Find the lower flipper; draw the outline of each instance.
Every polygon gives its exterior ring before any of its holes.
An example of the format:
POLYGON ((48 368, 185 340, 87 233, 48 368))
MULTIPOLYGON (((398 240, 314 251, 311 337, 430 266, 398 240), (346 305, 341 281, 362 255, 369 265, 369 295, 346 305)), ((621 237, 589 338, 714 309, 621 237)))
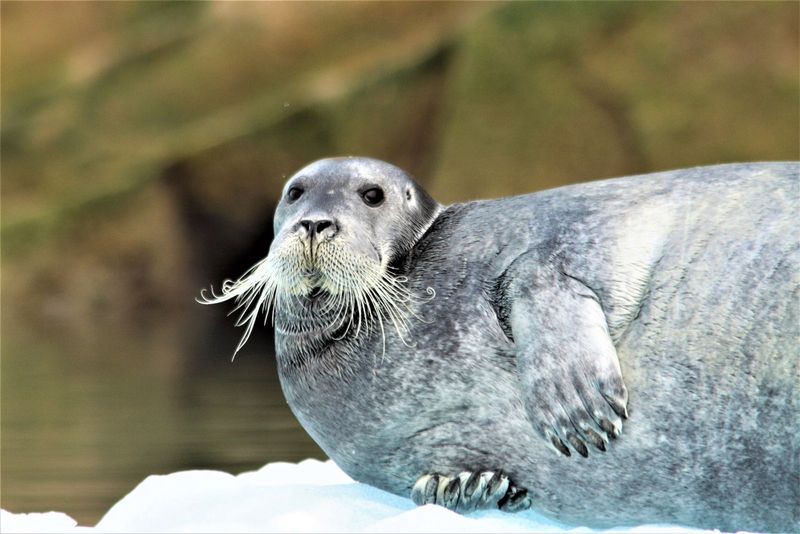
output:
POLYGON ((498 509, 509 512, 514 512, 530 508, 532 503, 527 491, 512 484, 507 476, 498 471, 464 472, 452 477, 434 473, 420 477, 412 488, 411 497, 416 505, 436 504, 460 513, 468 513, 474 511, 488 509, 498 509))

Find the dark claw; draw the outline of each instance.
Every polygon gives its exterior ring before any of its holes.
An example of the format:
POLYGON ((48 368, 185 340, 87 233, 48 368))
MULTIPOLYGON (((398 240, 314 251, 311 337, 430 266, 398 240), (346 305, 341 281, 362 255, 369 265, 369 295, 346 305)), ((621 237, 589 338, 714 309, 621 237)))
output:
POLYGON ((503 479, 503 475, 500 471, 496 471, 492 476, 487 485, 487 494, 492 494, 496 492, 502 483, 503 479))
POLYGON ((608 449, 606 447, 605 440, 600 435, 590 428, 586 427, 583 431, 585 435, 594 445, 598 449, 604 452, 608 449))
POLYGON ((624 419, 628 419, 628 414, 626 406, 626 402, 622 399, 617 398, 607 395, 603 394, 604 399, 605 399, 615 412, 618 415, 624 419))
POLYGON ((508 478, 499 471, 496 471, 487 484, 483 498, 484 507, 495 506, 506 493, 509 486, 508 478))
POLYGON ((465 498, 470 499, 472 498, 475 492, 480 486, 481 477, 481 473, 477 471, 473 472, 462 486, 462 491, 465 498))
POLYGON ((460 480, 457 476, 447 484, 443 491, 443 495, 442 502, 438 502, 436 503, 450 510, 455 510, 458 504, 460 493, 460 489, 461 485, 460 480))
POLYGON ((556 436, 552 436, 551 440, 552 444, 556 447, 556 449, 566 456, 571 456, 570 452, 566 445, 556 436))
POLYGON ((470 512, 476 510, 482 501, 486 487, 486 482, 480 471, 468 472, 459 474, 459 479, 461 482, 461 493, 457 511, 464 513, 470 512))
POLYGON ((529 499, 527 490, 523 489, 519 489, 513 486, 512 486, 505 497, 498 504, 499 508, 507 512, 516 512, 530 508, 532 503, 530 497, 529 499))
POLYGON ((603 430, 612 438, 616 439, 620 433, 609 420, 605 418, 600 420, 600 425, 603 430))
POLYGON ((511 485, 506 493, 498 503, 498 508, 503 508, 506 504, 517 492, 517 488, 511 485))
POLYGON ((425 486, 423 493, 423 504, 436 504, 436 498, 439 482, 439 475, 434 474, 430 477, 425 486))
POLYGON ((427 504, 434 504, 436 501, 436 497, 439 479, 438 475, 428 475, 430 476, 420 478, 412 489, 411 494, 412 501, 419 506, 427 504))
POLYGON ((580 455, 584 457, 588 457, 588 450, 584 443, 573 433, 567 433, 567 438, 570 443, 580 455))

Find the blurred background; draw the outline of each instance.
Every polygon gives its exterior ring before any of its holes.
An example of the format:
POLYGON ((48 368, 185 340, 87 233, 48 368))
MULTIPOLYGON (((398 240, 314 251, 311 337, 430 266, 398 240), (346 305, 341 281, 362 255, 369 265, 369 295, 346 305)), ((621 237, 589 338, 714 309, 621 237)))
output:
POLYGON ((2 2, 2 279, 1 386, 2 506, 14 512, 61 510, 89 525, 148 474, 196 468, 248 471, 271 461, 324 457, 290 414, 277 382, 269 329, 261 329, 232 364, 230 358, 239 335, 225 309, 195 304, 200 288, 237 276, 266 254, 271 238, 271 216, 285 178, 311 160, 332 155, 369 155, 407 168, 441 202, 515 194, 586 180, 720 162, 800 159, 799 3, 795 2, 502 3, 2 2))

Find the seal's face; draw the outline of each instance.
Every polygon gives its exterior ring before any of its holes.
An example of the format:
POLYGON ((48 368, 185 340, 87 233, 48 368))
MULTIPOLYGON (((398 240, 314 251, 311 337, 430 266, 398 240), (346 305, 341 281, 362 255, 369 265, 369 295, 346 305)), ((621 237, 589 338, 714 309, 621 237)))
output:
POLYGON ((327 304, 320 309, 336 318, 333 325, 340 329, 357 322, 360 329, 362 321, 368 325, 371 319, 388 319, 397 327, 405 322, 400 310, 408 305, 411 300, 403 284, 404 280, 393 272, 392 265, 408 253, 438 214, 439 206, 413 179, 399 168, 381 161, 365 158, 335 158, 316 161, 293 175, 285 185, 274 219, 275 236, 267 257, 234 282, 226 280, 221 295, 203 299, 208 304, 235 298, 242 313, 238 324, 247 324, 247 330, 237 350, 243 345, 250 333, 260 310, 268 313, 270 308, 323 298, 327 304))
POLYGON ((333 295, 367 289, 378 284, 393 261, 407 253, 430 222, 436 205, 412 179, 400 169, 380 161, 360 158, 336 158, 317 161, 300 170, 286 182, 274 219, 275 238, 269 251, 282 265, 283 289, 291 294, 308 295, 323 291, 333 295))

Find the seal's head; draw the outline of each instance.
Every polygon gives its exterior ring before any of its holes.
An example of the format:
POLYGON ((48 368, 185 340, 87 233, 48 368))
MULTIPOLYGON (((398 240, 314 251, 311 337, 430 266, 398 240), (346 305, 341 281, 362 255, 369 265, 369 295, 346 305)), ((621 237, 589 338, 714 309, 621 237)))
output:
POLYGON ((239 323, 248 327, 236 351, 244 345, 252 330, 260 310, 268 315, 271 308, 293 300, 325 298, 328 312, 345 319, 342 324, 350 324, 356 316, 360 327, 362 316, 385 314, 396 326, 403 321, 397 310, 399 305, 409 300, 401 279, 393 273, 392 265, 405 256, 434 220, 441 207, 407 174, 393 165, 375 159, 347 157, 318 160, 301 169, 287 181, 274 216, 274 238, 267 257, 249 270, 237 281, 225 281, 221 295, 203 296, 202 303, 215 303, 235 298, 242 313, 239 323))

